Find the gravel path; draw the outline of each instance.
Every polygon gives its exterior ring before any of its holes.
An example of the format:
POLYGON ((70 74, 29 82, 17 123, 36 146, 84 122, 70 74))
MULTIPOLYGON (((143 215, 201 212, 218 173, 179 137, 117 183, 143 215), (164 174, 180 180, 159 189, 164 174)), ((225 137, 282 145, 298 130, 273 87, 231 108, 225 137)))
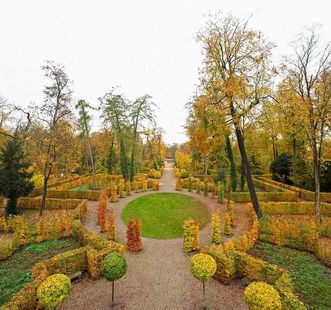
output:
MULTIPOLYGON (((202 284, 192 276, 189 270, 190 255, 182 253, 182 238, 163 240, 143 238, 143 250, 138 253, 126 252, 126 258, 128 265, 128 270, 126 275, 115 283, 115 306, 111 307, 110 295, 111 291, 111 284, 104 279, 94 281, 86 277, 74 284, 69 297, 59 309, 82 309, 86 310, 123 309, 147 310, 152 309, 201 309, 201 302, 202 284)), ((243 299, 243 287, 238 280, 229 285, 224 285, 212 279, 206 285, 206 292, 208 309, 225 309, 230 310, 247 309, 243 299)), ((122 211, 126 204, 136 198, 150 193, 151 192, 133 194, 120 200, 114 204, 109 205, 107 209, 113 208, 116 215, 118 240, 125 245, 126 228, 120 217, 122 211)), ((249 228, 250 224, 245 212, 246 204, 236 204, 237 225, 233 230, 233 238, 241 235, 249 228)), ((167 165, 160 181, 160 192, 175 192, 175 180, 172 167, 167 165)), ((89 202, 89 208, 86 220, 84 224, 90 230, 98 233, 100 227, 96 226, 97 212, 97 202, 89 202)), ((212 213, 217 206, 221 206, 221 216, 224 212, 226 205, 219 205, 214 199, 185 191, 180 192, 193 197, 208 205, 212 213)), ((206 245, 210 243, 211 230, 210 223, 201 231, 201 246, 206 245)))

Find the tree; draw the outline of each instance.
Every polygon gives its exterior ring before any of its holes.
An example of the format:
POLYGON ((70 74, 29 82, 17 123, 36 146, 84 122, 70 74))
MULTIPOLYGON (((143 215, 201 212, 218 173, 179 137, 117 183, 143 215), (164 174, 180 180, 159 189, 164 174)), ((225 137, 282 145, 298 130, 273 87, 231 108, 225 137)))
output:
POLYGON ((248 27, 249 20, 242 21, 230 15, 217 15, 209 19, 205 28, 198 33, 198 40, 202 43, 204 54, 202 85, 204 91, 211 99, 214 104, 227 113, 227 119, 233 125, 237 139, 239 149, 245 171, 247 183, 249 189, 252 202, 256 213, 260 219, 261 213, 249 166, 243 134, 243 117, 247 116, 252 113, 257 106, 266 100, 270 100, 270 85, 271 69, 268 65, 270 61, 271 50, 273 45, 265 40, 262 34, 253 30, 248 27))
POLYGON ((108 281, 112 282, 112 303, 114 303, 114 282, 124 276, 127 270, 127 264, 125 259, 124 256, 117 252, 110 252, 104 259, 101 266, 101 272, 102 274, 107 280, 108 281))
POLYGON ((231 142, 229 136, 227 136, 226 139, 226 145, 227 155, 230 162, 230 170, 231 186, 231 190, 234 192, 236 192, 237 184, 237 171, 234 157, 231 142))
POLYGON ((320 206, 321 199, 320 196, 320 178, 321 158, 323 147, 329 129, 328 124, 331 114, 331 46, 329 42, 323 46, 321 44, 317 26, 313 26, 298 36, 297 40, 294 44, 294 56, 286 59, 287 69, 286 81, 299 98, 297 102, 298 108, 299 118, 303 125, 305 131, 310 143, 310 148, 312 153, 314 172, 316 217, 319 223, 321 219, 320 206))
POLYGON ((133 135, 131 152, 130 167, 130 180, 133 181, 133 177, 135 176, 137 171, 136 164, 136 150, 138 134, 138 129, 143 125, 142 123, 146 120, 154 124, 155 122, 155 116, 153 108, 156 104, 151 101, 152 97, 147 94, 134 100, 130 106, 131 110, 130 115, 132 126, 133 135))
POLYGON ((56 164, 57 156, 59 152, 58 148, 59 144, 58 138, 61 137, 61 123, 67 120, 71 114, 71 110, 70 106, 72 98, 71 82, 66 74, 62 65, 56 64, 52 61, 47 61, 45 65, 41 67, 45 76, 50 82, 50 84, 44 88, 44 104, 39 108, 41 109, 36 108, 37 112, 37 118, 43 126, 45 136, 44 137, 43 141, 40 141, 40 147, 42 151, 44 159, 43 180, 44 178, 43 185, 42 202, 41 204, 40 215, 42 215, 46 205, 47 189, 48 180, 56 164))
POLYGON ((30 193, 33 189, 33 182, 31 181, 32 173, 27 172, 30 165, 26 160, 26 155, 21 141, 17 139, 9 139, 1 149, 0 156, 0 194, 8 198, 6 209, 6 216, 11 215, 17 215, 17 199, 30 193))
POLYGON ((76 109, 80 110, 79 111, 79 117, 78 121, 79 127, 80 130, 82 135, 85 139, 88 150, 89 155, 91 164, 93 190, 96 190, 96 181, 95 168, 93 156, 92 151, 90 135, 90 126, 89 121, 90 123, 91 118, 87 111, 89 109, 91 109, 91 106, 83 100, 79 100, 77 104, 76 105, 76 109))
POLYGON ((127 101, 122 94, 115 94, 115 89, 113 88, 110 92, 106 93, 102 98, 98 98, 101 104, 100 107, 102 110, 102 117, 105 124, 110 126, 116 132, 116 136, 120 146, 120 160, 121 172, 125 180, 129 180, 129 166, 127 153, 126 128, 127 124, 129 123, 126 111, 127 112, 129 108, 127 101))
POLYGON ((270 171, 272 174, 274 179, 278 181, 282 181, 286 183, 288 183, 288 179, 291 173, 292 165, 292 157, 285 153, 281 153, 270 165, 270 171))
POLYGON ((200 254, 195 254, 191 259, 191 263, 190 268, 192 275, 203 283, 203 309, 207 309, 206 303, 205 292, 205 282, 209 280, 215 274, 217 267, 217 265, 215 259, 211 256, 207 254, 199 253, 200 254))

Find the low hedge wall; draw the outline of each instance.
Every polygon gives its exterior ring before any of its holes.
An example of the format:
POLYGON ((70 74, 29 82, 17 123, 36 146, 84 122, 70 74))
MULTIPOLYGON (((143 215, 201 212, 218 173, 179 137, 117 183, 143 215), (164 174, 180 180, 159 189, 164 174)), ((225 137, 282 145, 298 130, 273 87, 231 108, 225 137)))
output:
MULTIPOLYGON (((267 183, 272 184, 291 191, 298 193, 299 197, 306 200, 310 201, 314 201, 315 199, 315 193, 311 191, 305 190, 297 187, 282 183, 282 182, 275 181, 266 177, 262 176, 263 177, 259 177, 259 179, 267 183)), ((325 192, 321 192, 321 201, 331 203, 331 193, 325 192)))
POLYGON ((86 199, 88 200, 97 201, 101 192, 98 190, 94 191, 94 190, 81 191, 73 190, 54 190, 52 189, 47 191, 47 197, 51 198, 68 199, 86 199))
POLYGON ((13 297, 9 303, 1 307, 1 310, 25 310, 38 309, 37 288, 42 281, 49 276, 56 273, 61 273, 69 275, 79 271, 83 272, 88 271, 89 275, 94 279, 98 278, 100 275, 101 264, 104 257, 111 252, 114 251, 124 254, 125 250, 124 246, 118 243, 106 240, 88 231, 81 225, 80 221, 74 221, 72 224, 72 236, 76 238, 83 246, 83 247, 59 254, 47 260, 39 262, 33 266, 32 273, 32 281, 28 283, 13 297))
MULTIPOLYGON (((85 199, 94 201, 98 201, 100 194, 100 190, 88 190, 84 191, 64 189, 66 187, 71 188, 74 186, 66 186, 68 185, 48 190, 47 193, 47 197, 51 198, 68 199, 85 199)), ((150 189, 154 188, 154 183, 158 181, 151 179, 147 179, 147 188, 150 189)), ((143 181, 136 181, 138 191, 143 189, 143 181)), ((104 184, 104 186, 99 188, 104 188, 108 189, 109 196, 111 193, 111 189, 110 184, 104 184)), ((117 193, 119 196, 119 187, 117 183, 112 183, 112 185, 116 185, 117 189, 117 193)), ((131 191, 133 192, 135 189, 133 181, 131 184, 131 191)), ((86 180, 80 183, 75 185, 77 186, 88 183, 86 180)), ((125 190, 125 182, 123 186, 125 190)), ((111 176, 114 177, 116 176, 111 176)))
MULTIPOLYGON (((258 200, 261 202, 272 201, 297 201, 298 197, 298 194, 294 192, 288 191, 285 191, 281 192, 256 192, 258 200)), ((236 202, 240 202, 244 203, 247 202, 251 202, 250 192, 232 192, 228 195, 230 195, 232 200, 236 202)))
POLYGON ((223 283, 224 284, 230 284, 234 279, 241 278, 246 278, 252 281, 263 281, 273 286, 279 293, 281 297, 282 303, 284 309, 307 309, 304 305, 293 292, 293 286, 292 281, 287 271, 275 265, 256 258, 241 251, 230 250, 226 250, 221 246, 212 245, 205 248, 201 251, 212 256, 216 260, 217 268, 214 278, 223 283))
MULTIPOLYGON (((315 215, 316 211, 314 202, 309 202, 304 201, 300 202, 261 202, 260 205, 263 214, 281 214, 302 215, 315 215)), ((327 216, 331 216, 331 204, 325 203, 321 203, 321 215, 327 216)))

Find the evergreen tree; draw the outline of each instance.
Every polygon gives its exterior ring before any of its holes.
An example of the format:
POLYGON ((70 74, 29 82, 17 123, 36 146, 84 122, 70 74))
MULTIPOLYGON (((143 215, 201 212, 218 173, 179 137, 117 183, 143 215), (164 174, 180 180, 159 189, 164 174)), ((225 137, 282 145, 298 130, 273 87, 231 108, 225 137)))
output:
POLYGON ((11 139, 1 148, 0 155, 0 195, 2 195, 8 199, 6 209, 6 216, 13 215, 17 215, 17 199, 22 196, 29 194, 33 189, 33 182, 31 181, 32 173, 29 173, 27 170, 30 164, 25 160, 25 154, 23 148, 22 142, 16 139, 11 139))
POLYGON ((228 158, 230 162, 230 171, 231 187, 231 191, 235 192, 237 187, 237 176, 236 165, 233 153, 231 142, 229 137, 227 134, 226 139, 226 149, 228 158))

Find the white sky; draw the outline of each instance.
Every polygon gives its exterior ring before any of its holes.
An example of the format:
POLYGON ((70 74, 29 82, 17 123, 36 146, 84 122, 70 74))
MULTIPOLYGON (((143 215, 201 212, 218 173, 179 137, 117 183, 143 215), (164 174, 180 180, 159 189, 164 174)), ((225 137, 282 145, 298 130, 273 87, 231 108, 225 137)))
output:
MULTIPOLYGON (((322 31, 326 39, 330 40, 331 28, 330 10, 331 0, 287 0, 268 1, 228 0, 152 1, 76 0, 21 0, 0 0, 0 94, 16 104, 27 106, 30 102, 41 103, 43 99, 42 89, 45 82, 40 67, 45 60, 54 60, 64 65, 69 76, 74 82, 75 97, 85 99, 95 106, 99 105, 97 99, 113 86, 120 85, 123 93, 130 99, 149 93, 158 106, 158 125, 166 129, 165 141, 169 143, 186 141, 182 126, 186 118, 185 104, 193 94, 198 80, 198 70, 202 59, 200 46, 195 42, 195 34, 205 24, 203 14, 220 10, 232 12, 235 16, 246 17, 253 13, 252 26, 261 31, 272 41, 278 45, 273 54, 277 57, 288 52, 288 44, 304 26, 317 22, 323 25, 322 31)), ((100 125, 99 119, 94 117, 94 129, 100 125)))

